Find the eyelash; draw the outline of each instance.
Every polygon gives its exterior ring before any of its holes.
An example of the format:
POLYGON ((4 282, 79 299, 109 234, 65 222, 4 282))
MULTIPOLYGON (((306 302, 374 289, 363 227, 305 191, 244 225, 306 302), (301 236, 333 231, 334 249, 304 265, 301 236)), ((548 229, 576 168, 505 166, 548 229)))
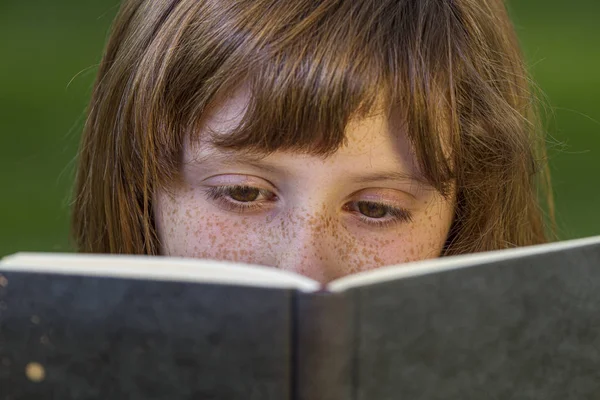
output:
MULTIPOLYGON (((251 189, 258 190, 259 198, 270 199, 266 201, 272 202, 278 197, 268 190, 242 185, 233 185, 231 186, 222 186, 208 187, 204 189, 206 196, 211 200, 217 203, 230 211, 241 213, 252 211, 257 211, 265 208, 265 202, 258 202, 258 200, 243 202, 231 199, 231 193, 235 190, 251 189)), ((386 219, 380 218, 377 219, 368 217, 359 212, 359 219, 365 224, 379 228, 384 228, 399 223, 403 223, 412 222, 413 218, 411 212, 407 210, 390 206, 383 203, 368 201, 354 202, 355 205, 362 203, 366 205, 383 207, 390 218, 386 219)), ((358 207, 344 207, 345 210, 352 211, 358 207)))

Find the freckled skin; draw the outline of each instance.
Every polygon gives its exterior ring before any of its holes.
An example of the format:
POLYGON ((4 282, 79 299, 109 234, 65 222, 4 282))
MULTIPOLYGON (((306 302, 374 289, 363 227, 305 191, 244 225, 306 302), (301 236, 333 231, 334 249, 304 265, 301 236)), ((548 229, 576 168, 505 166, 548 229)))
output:
MULTIPOLYGON (((285 173, 271 173, 244 165, 223 165, 211 162, 209 145, 199 143, 189 144, 184 148, 183 185, 154 195, 156 218, 163 254, 241 262, 271 266, 295 272, 325 283, 345 275, 374 268, 439 256, 452 222, 454 198, 446 200, 433 190, 405 182, 363 182, 356 184, 349 176, 382 171, 396 170, 415 173, 416 165, 399 121, 379 115, 365 120, 352 122, 348 127, 347 144, 327 159, 288 152, 276 152, 263 159, 284 169, 285 173), (266 208, 247 212, 225 209, 205 194, 204 187, 224 185, 247 185, 271 191, 277 195, 277 200, 269 203, 266 208), (345 210, 344 205, 358 201, 376 201, 409 210, 413 220, 399 222, 383 227, 369 225, 360 219, 361 212, 345 210), (200 153, 203 162, 194 164, 200 153)), ((224 132, 240 119, 247 95, 242 89, 213 108, 214 112, 206 117, 205 125, 218 132, 224 132)))

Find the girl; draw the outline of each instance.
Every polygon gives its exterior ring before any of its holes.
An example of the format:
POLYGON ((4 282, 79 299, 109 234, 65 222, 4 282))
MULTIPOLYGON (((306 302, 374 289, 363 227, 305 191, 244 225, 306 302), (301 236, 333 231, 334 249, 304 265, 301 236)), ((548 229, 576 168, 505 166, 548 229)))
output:
POLYGON ((353 272, 427 258, 537 244, 547 240, 539 194, 551 205, 545 172, 544 143, 536 121, 535 107, 515 34, 502 0, 124 0, 114 24, 96 81, 82 141, 72 220, 75 240, 80 251, 200 257, 267 265, 294 271, 324 282, 353 272))

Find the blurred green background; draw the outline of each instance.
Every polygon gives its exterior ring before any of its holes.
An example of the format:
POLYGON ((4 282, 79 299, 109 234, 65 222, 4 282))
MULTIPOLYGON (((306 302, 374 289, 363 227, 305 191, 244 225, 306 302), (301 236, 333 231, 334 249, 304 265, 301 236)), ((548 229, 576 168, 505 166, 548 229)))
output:
MULTIPOLYGON (((118 8, 118 0, 77 0, 31 1, 1 0, 0 8, 0 256, 18 251, 69 251, 68 220, 70 189, 74 174, 74 160, 92 84, 110 24, 118 8)), ((600 1, 594 0, 511 0, 509 6, 532 74, 544 93, 550 107, 546 123, 554 143, 550 151, 553 180, 561 239, 565 239, 600 234, 600 134, 600 5, 600 1)))

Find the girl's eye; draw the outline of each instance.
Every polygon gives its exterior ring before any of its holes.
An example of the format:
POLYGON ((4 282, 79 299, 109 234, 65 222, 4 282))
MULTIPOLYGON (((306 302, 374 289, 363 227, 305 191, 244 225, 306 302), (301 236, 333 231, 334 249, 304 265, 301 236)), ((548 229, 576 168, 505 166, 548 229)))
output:
POLYGON ((413 217, 411 212, 405 209, 397 208, 381 203, 369 201, 359 201, 354 203, 350 203, 344 208, 348 211, 354 211, 358 213, 358 216, 364 223, 378 227, 387 227, 397 223, 411 222, 413 217))
POLYGON ((208 187, 204 189, 207 197, 223 208, 230 211, 235 211, 240 213, 248 211, 258 210, 264 207, 268 203, 277 200, 277 196, 273 193, 267 190, 249 186, 241 185, 234 185, 232 186, 222 186, 208 187))
POLYGON ((229 190, 229 194, 231 198, 237 201, 242 202, 251 202, 256 200, 259 196, 261 194, 259 189, 253 187, 243 186, 235 186, 229 190))
POLYGON ((366 216, 370 218, 383 218, 387 213, 387 207, 381 204, 369 202, 359 202, 358 208, 361 213, 366 216))

